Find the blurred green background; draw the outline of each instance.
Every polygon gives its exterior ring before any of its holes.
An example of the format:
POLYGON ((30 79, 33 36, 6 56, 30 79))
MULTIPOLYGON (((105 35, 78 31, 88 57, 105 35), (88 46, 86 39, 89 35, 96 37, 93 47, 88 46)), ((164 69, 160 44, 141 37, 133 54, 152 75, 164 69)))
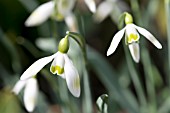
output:
MULTIPOLYGON (((119 19, 115 12, 99 23, 94 20, 93 15, 86 6, 83 0, 77 0, 73 11, 77 17, 79 28, 87 43, 88 67, 90 90, 91 97, 89 97, 90 100, 86 102, 84 97, 86 86, 83 85, 83 73, 81 64, 82 58, 78 59, 80 50, 77 46, 72 49, 78 52, 69 53, 71 57, 79 70, 82 83, 82 95, 79 99, 72 97, 68 91, 62 79, 56 76, 52 76, 49 72, 49 64, 38 74, 38 80, 40 91, 37 106, 34 113, 81 113, 86 111, 87 104, 92 102, 91 107, 89 107, 90 111, 95 113, 97 112, 96 101, 99 96, 105 93, 109 95, 109 100, 108 104, 109 108, 109 113, 166 113, 170 112, 170 90, 169 92, 170 84, 170 77, 169 73, 170 68, 169 57, 170 59, 169 50, 168 35, 169 31, 168 27, 170 20, 167 20, 169 12, 169 0, 118 0, 121 4, 125 4, 125 6, 119 4, 121 13, 126 10, 125 9, 133 15, 135 24, 145 28, 151 32, 160 42, 163 46, 163 49, 159 50, 154 47, 148 40, 141 36, 140 46, 141 48, 141 61, 137 64, 133 62, 124 42, 124 39, 119 45, 116 51, 113 55, 106 57, 106 52, 115 33, 119 30, 117 26, 118 24, 113 18, 119 19), (62 93, 66 93, 63 97, 62 93)), ((27 27, 23 24, 32 11, 40 4, 47 2, 47 0, 0 0, 0 113, 27 113, 24 107, 22 98, 23 92, 17 96, 10 92, 21 75, 33 62, 42 57, 50 55, 57 52, 57 44, 60 39, 65 36, 65 32, 68 30, 64 21, 59 22, 52 19, 50 19, 41 25, 36 27, 27 27)), ((104 1, 102 0, 95 0, 97 6, 104 1)))

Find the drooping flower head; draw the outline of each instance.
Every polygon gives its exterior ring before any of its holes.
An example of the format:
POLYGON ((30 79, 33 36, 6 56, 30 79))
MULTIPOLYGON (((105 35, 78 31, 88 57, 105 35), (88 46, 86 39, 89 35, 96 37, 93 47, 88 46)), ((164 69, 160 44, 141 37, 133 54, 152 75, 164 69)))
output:
POLYGON ((116 33, 112 40, 112 41, 109 48, 107 52, 107 56, 111 55, 116 49, 119 43, 124 35, 125 32, 125 39, 126 43, 128 46, 133 59, 134 59, 135 62, 138 63, 140 59, 140 54, 139 41, 140 37, 139 33, 141 34, 152 43, 159 49, 163 48, 162 47, 162 46, 157 40, 150 32, 145 29, 134 24, 133 23, 133 18, 129 13, 125 13, 125 22, 126 26, 123 29, 116 33))
MULTIPOLYGON (((72 11, 75 5, 76 0, 54 0, 44 3, 35 9, 28 18, 25 22, 25 25, 28 27, 37 26, 43 23, 49 19, 51 16, 54 20, 61 21, 65 20, 65 21, 70 31, 76 32, 78 31, 76 18, 72 11)), ((96 10, 96 5, 94 1, 95 0, 85 0, 85 2, 90 10, 90 11, 94 13, 96 10)))
POLYGON ((39 91, 38 86, 37 79, 34 77, 32 77, 26 80, 19 80, 16 84, 12 90, 12 92, 14 92, 17 96, 19 92, 25 87, 24 93, 24 97, 23 98, 25 107, 28 112, 33 112, 34 108, 35 109, 37 101, 39 91))
POLYGON ((67 27, 68 25, 69 30, 73 31, 77 31, 77 24, 75 16, 72 12, 73 9, 75 4, 75 0, 59 0, 55 1, 50 1, 45 3, 41 5, 33 11, 26 21, 25 20, 25 25, 28 27, 37 26, 43 23, 49 19, 51 16, 54 20, 61 21, 65 20, 67 27))
POLYGON ((60 76, 65 79, 69 90, 75 97, 79 97, 80 95, 80 80, 79 75, 77 70, 74 66, 72 62, 69 58, 67 54, 69 47, 69 40, 67 34, 66 37, 61 40, 58 47, 59 51, 56 53, 50 56, 42 58, 33 63, 21 76, 20 80, 25 80, 30 78, 37 74, 43 67, 53 60, 52 64, 51 65, 50 71, 54 74, 56 74, 60 76))
POLYGON ((65 79, 66 79, 66 82, 68 87, 70 91, 75 97, 79 97, 80 95, 80 82, 79 75, 77 70, 74 66, 72 62, 69 58, 67 54, 69 47, 69 43, 68 36, 64 38, 60 41, 58 48, 59 51, 57 52, 56 56, 53 61, 51 65, 50 71, 54 74, 56 74, 60 76, 65 79))

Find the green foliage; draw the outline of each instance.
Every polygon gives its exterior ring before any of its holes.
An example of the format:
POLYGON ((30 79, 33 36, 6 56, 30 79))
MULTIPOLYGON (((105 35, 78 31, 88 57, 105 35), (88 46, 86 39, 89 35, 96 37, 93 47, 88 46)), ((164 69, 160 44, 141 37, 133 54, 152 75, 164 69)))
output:
MULTIPOLYGON (((116 113, 120 112, 135 113, 170 113, 170 74, 170 5, 170 0, 144 0, 118 0, 115 2, 107 0, 99 1, 97 7, 98 8, 102 3, 108 7, 97 17, 103 16, 100 23, 96 23, 94 18, 95 14, 91 13, 90 10, 85 7, 85 2, 80 2, 80 0, 76 0, 73 9, 69 10, 70 16, 62 15, 64 19, 63 21, 57 21, 51 14, 48 19, 38 26, 28 28, 24 24, 28 16, 40 5, 48 1, 46 0, 16 0, 12 1, 8 0, 0 0, 0 71, 0 113, 23 113, 27 112, 24 105, 23 98, 23 91, 22 89, 18 96, 12 93, 12 89, 21 75, 32 63, 41 58, 55 53, 60 49, 59 41, 66 35, 68 36, 70 45, 65 48, 64 52, 67 52, 74 65, 78 70, 81 81, 81 94, 79 98, 74 98, 68 90, 65 80, 56 75, 52 75, 49 69, 50 65, 45 66, 37 75, 38 84, 40 90, 36 107, 33 113, 44 113, 48 112, 53 113, 108 113, 116 113), (127 45, 123 43, 120 43, 116 51, 112 56, 106 57, 106 52, 111 41, 116 32, 125 26, 125 20, 127 13, 132 14, 133 19, 133 23, 148 30, 160 41, 163 46, 162 50, 155 49, 150 43, 146 42, 143 36, 140 37, 140 63, 135 63, 131 56, 127 45), (74 19, 66 18, 73 16, 75 20, 75 26, 72 24, 68 25, 66 19, 74 19), (112 8, 107 12, 110 6, 116 8, 112 8)), ((57 0, 53 0, 57 3, 57 0)))

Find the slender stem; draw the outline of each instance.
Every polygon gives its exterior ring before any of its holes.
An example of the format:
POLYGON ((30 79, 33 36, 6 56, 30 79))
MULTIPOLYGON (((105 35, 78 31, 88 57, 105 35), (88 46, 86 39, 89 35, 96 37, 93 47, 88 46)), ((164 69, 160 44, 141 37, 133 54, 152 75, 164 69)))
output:
MULTIPOLYGON (((151 65, 149 53, 146 47, 144 46, 142 46, 142 60, 144 67, 145 76, 146 82, 147 93, 149 98, 150 103, 151 102, 150 104, 152 105, 152 109, 149 109, 148 106, 144 106, 146 107, 153 112, 154 111, 155 113, 156 109, 156 95, 154 86, 153 75, 152 67, 151 65)), ((139 8, 138 0, 131 0, 131 4, 133 12, 135 15, 134 14, 135 18, 135 19, 138 25, 142 25, 143 21, 142 23, 141 16, 141 12, 139 8)), ((143 40, 142 39, 142 44, 146 45, 145 44, 145 41, 143 40)), ((147 21, 146 19, 145 21, 147 21)))
POLYGON ((141 85, 141 83, 138 76, 132 61, 132 59, 131 59, 127 49, 127 46, 124 44, 123 43, 125 52, 126 59, 130 74, 132 81, 136 90, 137 95, 139 99, 140 104, 144 106, 146 106, 146 100, 143 89, 141 85))
POLYGON ((140 26, 142 22, 141 21, 141 14, 139 8, 138 0, 130 0, 131 7, 135 18, 135 20, 140 26))
POLYGON ((167 79, 166 77, 168 85, 169 89, 170 87, 170 74, 169 76, 170 70, 170 20, 169 22, 170 18, 170 1, 169 0, 165 0, 165 9, 167 17, 166 18, 167 26, 167 30, 168 44, 168 70, 167 79))
POLYGON ((88 71, 88 69, 87 54, 85 42, 85 40, 83 37, 82 39, 84 47, 82 49, 84 60, 85 68, 83 73, 84 77, 83 75, 84 80, 83 78, 84 88, 84 92, 85 90, 84 94, 85 92, 84 99, 85 99, 84 102, 85 106, 84 104, 85 108, 84 106, 85 109, 82 111, 85 113, 92 113, 92 100, 91 102, 92 98, 91 100, 91 94, 89 82, 89 77, 87 69, 88 71))
POLYGON ((147 50, 145 46, 142 50, 142 60, 144 67, 145 76, 146 80, 146 87, 148 95, 149 100, 152 106, 150 110, 153 112, 156 112, 156 95, 154 85, 154 80, 153 76, 154 76, 153 74, 152 67, 148 51, 147 50))

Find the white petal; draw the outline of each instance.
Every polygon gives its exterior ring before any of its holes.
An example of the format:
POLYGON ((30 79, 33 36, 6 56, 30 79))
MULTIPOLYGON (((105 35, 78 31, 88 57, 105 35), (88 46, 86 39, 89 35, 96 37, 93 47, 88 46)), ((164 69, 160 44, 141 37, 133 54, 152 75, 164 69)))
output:
POLYGON ((42 58, 33 63, 25 72, 21 75, 20 80, 24 80, 36 75, 45 65, 52 61, 52 60, 55 56, 55 53, 54 55, 47 57, 42 58))
POLYGON ((38 95, 39 90, 38 89, 38 84, 36 78, 32 78, 28 79, 28 80, 25 87, 24 96, 24 103, 26 108, 28 112, 32 112, 34 110, 36 103, 38 95))
POLYGON ((77 70, 74 66, 72 62, 68 57, 67 55, 64 55, 65 61, 65 69, 64 67, 65 71, 66 82, 69 90, 75 97, 79 97, 80 95, 80 80, 79 75, 77 70))
POLYGON ((69 29, 69 31, 76 32, 78 31, 76 18, 74 17, 76 16, 71 13, 69 14, 65 17, 65 21, 69 29))
POLYGON ((143 35, 145 37, 159 49, 162 49, 162 46, 159 42, 150 32, 143 28, 135 25, 133 24, 136 29, 137 29, 139 33, 143 35))
POLYGON ((96 11, 96 5, 94 0, 85 0, 85 2, 92 13, 95 13, 96 11))
POLYGON ((112 2, 106 1, 105 1, 101 3, 98 7, 95 14, 94 13, 94 18, 97 22, 101 22, 102 21, 111 13, 113 9, 113 5, 112 2))
POLYGON ((73 9, 75 4, 75 0, 59 0, 57 7, 58 5, 58 11, 64 16, 68 15, 72 10, 73 9))
POLYGON ((18 94, 25 85, 26 84, 26 80, 21 81, 23 80, 19 80, 15 85, 13 89, 12 88, 12 92, 14 92, 17 96, 18 94))
POLYGON ((116 49, 118 45, 124 34, 125 30, 125 28, 123 28, 123 29, 116 33, 112 40, 112 41, 109 48, 107 52, 107 56, 111 55, 116 49))
POLYGON ((140 59, 140 51, 139 44, 137 43, 133 43, 128 45, 129 46, 130 54, 131 52, 132 57, 136 63, 138 63, 140 59))
POLYGON ((45 3, 41 5, 36 9, 33 11, 33 12, 28 18, 25 23, 25 25, 29 27, 32 26, 36 26, 41 24, 47 20, 49 18, 52 13, 54 9, 54 2, 52 1, 45 3))

